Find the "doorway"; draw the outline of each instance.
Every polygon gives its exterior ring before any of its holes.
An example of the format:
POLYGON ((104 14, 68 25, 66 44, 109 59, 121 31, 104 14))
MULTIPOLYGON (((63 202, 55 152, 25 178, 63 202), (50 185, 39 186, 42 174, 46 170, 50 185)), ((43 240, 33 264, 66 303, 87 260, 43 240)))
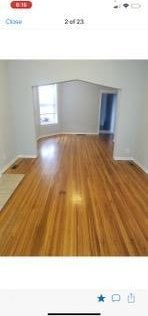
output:
POLYGON ((113 141, 114 139, 116 122, 117 104, 117 93, 102 93, 101 96, 100 117, 99 115, 99 134, 113 135, 112 136, 113 141))

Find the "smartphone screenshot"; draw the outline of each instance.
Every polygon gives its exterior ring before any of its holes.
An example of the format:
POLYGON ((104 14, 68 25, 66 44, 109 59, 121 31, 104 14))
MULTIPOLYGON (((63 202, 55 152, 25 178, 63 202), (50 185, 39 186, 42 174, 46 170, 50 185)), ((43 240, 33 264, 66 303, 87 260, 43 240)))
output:
POLYGON ((38 0, 24 1, 0 0, 0 7, 0 315, 5 316, 88 316, 148 316, 148 131, 148 2, 144 0, 87 0, 62 0, 38 0))

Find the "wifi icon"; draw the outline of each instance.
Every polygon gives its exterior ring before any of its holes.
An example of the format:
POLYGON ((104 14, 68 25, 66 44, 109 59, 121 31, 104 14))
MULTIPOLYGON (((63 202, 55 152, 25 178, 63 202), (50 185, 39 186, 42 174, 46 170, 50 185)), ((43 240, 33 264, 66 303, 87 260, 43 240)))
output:
POLYGON ((123 5, 126 9, 127 7, 128 9, 129 5, 128 3, 124 3, 123 5))

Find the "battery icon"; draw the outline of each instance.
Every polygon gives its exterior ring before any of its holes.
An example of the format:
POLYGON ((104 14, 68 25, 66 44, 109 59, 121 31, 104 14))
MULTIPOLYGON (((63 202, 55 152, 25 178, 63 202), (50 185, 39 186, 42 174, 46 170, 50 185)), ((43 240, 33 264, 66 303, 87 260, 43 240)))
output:
POLYGON ((131 6, 132 9, 137 9, 141 8, 141 4, 139 3, 135 3, 131 4, 131 6))

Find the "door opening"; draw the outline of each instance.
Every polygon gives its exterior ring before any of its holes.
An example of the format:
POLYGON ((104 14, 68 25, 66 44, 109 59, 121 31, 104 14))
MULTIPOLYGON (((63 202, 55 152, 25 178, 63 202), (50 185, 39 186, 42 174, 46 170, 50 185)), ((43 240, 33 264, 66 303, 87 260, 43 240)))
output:
POLYGON ((102 93, 101 102, 100 114, 99 123, 99 134, 105 134, 112 135, 113 140, 114 138, 116 121, 117 103, 117 94, 113 93, 102 93))

